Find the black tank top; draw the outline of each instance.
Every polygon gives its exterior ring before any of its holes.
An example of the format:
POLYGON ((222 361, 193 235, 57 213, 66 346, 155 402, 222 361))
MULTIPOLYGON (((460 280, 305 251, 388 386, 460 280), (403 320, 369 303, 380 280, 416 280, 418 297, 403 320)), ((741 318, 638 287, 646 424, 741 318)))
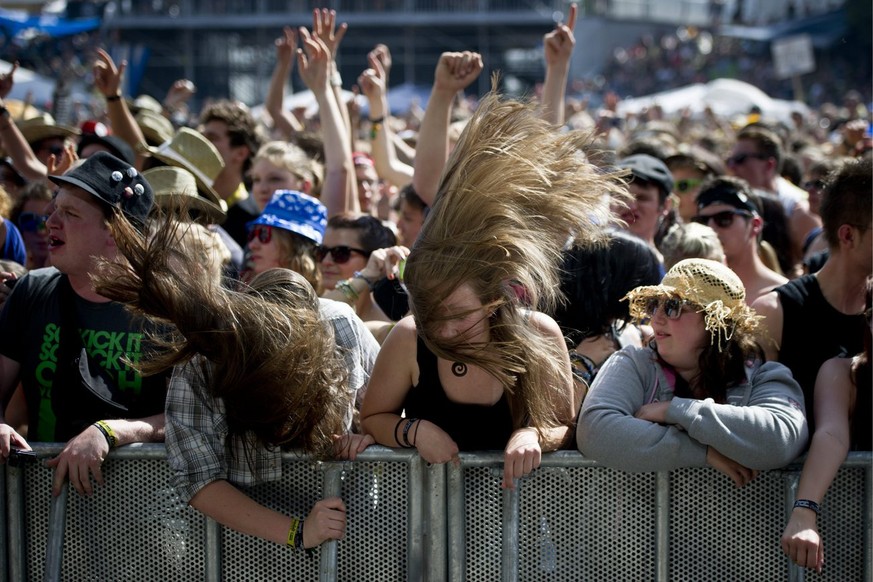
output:
POLYGON ((437 425, 451 436, 461 451, 490 450, 504 450, 513 431, 511 414, 505 392, 493 406, 458 403, 450 400, 446 395, 439 379, 436 356, 427 348, 422 339, 417 338, 417 361, 419 368, 419 383, 408 392, 404 404, 407 417, 425 419, 437 425))
POLYGON ((810 434, 814 433, 813 402, 815 381, 820 367, 828 359, 835 357, 851 357, 863 350, 863 331, 866 324, 863 314, 846 315, 840 312, 827 302, 814 275, 805 275, 776 288, 783 310, 783 327, 779 361, 790 369, 803 390, 810 434))

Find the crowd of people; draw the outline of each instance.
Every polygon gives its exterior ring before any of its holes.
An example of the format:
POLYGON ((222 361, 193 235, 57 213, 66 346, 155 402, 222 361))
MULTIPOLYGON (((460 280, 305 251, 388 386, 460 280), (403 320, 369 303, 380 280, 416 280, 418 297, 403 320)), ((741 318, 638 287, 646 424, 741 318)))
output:
MULTIPOLYGON (((55 494, 67 482, 85 496, 104 483, 100 466, 111 449, 133 442, 166 442, 175 490, 193 507, 230 528, 306 551, 345 534, 346 510, 341 498, 321 499, 306 516, 290 516, 259 504, 245 493, 248 485, 281 478, 281 452, 300 449, 316 457, 353 459, 371 444, 414 449, 430 463, 457 462, 460 451, 504 450, 503 488, 539 468, 543 452, 573 447, 604 465, 631 472, 709 466, 744 487, 761 471, 784 467, 807 452, 795 506, 782 538, 782 549, 796 564, 821 571, 825 560, 815 517, 848 450, 871 450, 871 310, 873 166, 867 120, 857 107, 838 142, 823 139, 802 117, 791 128, 753 114, 741 128, 718 118, 639 119, 635 129, 599 124, 590 132, 571 131, 566 96, 577 10, 543 37, 546 73, 538 101, 506 100, 495 88, 470 112, 459 95, 485 71, 476 52, 444 52, 436 63, 431 97, 414 133, 386 107, 392 56, 386 45, 375 46, 357 83, 370 104, 367 117, 344 101, 333 58, 348 30, 330 10, 315 10, 311 29, 285 30, 278 40, 266 125, 241 104, 217 98, 201 111, 196 127, 174 127, 171 117, 187 84, 181 79, 162 109, 120 93, 124 65, 98 49, 93 68, 95 88, 106 100, 106 117, 78 127, 61 126, 46 115, 16 119, 0 100, 0 199, 3 309, 0 318, 0 460, 39 441, 67 443, 53 460, 55 494), (320 105, 316 122, 281 107, 287 79, 295 66, 320 105)), ((0 75, 1 100, 15 82, 15 68, 0 75)))

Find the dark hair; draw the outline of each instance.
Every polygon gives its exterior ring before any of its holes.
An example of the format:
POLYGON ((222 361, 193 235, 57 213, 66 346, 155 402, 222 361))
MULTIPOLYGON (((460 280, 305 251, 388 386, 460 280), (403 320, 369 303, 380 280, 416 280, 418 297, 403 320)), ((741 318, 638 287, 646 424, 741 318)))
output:
POLYGON ((411 182, 400 189, 398 193, 398 200, 402 200, 409 206, 423 212, 428 206, 420 197, 415 190, 411 182))
POLYGON ((783 155, 782 150, 782 143, 777 133, 759 125, 748 125, 737 134, 736 141, 747 140, 755 142, 757 148, 759 153, 776 159, 776 172, 781 171, 783 155))
POLYGON ((631 290, 642 285, 657 285, 661 279, 658 261, 653 252, 643 240, 626 233, 614 231, 604 243, 590 248, 573 248, 565 251, 561 274, 561 290, 567 300, 556 309, 554 316, 569 343, 575 348, 584 338, 605 334, 616 320, 630 321, 628 303, 621 299, 631 290))
POLYGON ((383 248, 387 248, 396 245, 396 235, 376 217, 369 215, 358 215, 347 213, 331 217, 327 223, 327 228, 340 229, 350 229, 358 232, 361 247, 368 252, 383 248))
POLYGON ((220 121, 226 123, 229 142, 234 147, 245 146, 251 151, 243 166, 243 173, 248 172, 251 166, 252 160, 262 144, 263 139, 253 117, 244 105, 228 100, 219 100, 206 107, 202 112, 200 118, 200 123, 205 124, 211 121, 220 121))
POLYGON ((788 220, 782 203, 776 196, 759 190, 758 197, 762 211, 761 215, 764 221, 761 238, 769 243, 775 251, 779 265, 783 273, 793 273, 794 265, 792 245, 789 233, 788 220))
POLYGON ((873 182, 871 175, 873 167, 869 158, 848 161, 839 167, 836 172, 829 176, 823 189, 820 211, 825 236, 831 249, 837 248, 839 244, 838 231, 841 225, 848 224, 864 229, 870 228, 873 211, 873 197, 871 193, 873 182))
POLYGON ((780 175, 793 184, 798 186, 802 183, 803 177, 803 171, 799 159, 793 155, 785 155, 783 159, 780 175))

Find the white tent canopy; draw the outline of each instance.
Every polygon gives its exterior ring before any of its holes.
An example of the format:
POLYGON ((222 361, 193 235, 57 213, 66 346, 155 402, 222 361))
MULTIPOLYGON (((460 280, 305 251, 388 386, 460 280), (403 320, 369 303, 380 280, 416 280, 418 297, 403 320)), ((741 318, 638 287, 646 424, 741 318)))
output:
POLYGON ((791 114, 796 111, 806 114, 809 108, 801 102, 773 99, 753 85, 734 79, 717 79, 705 84, 696 84, 647 96, 629 99, 619 102, 616 112, 622 116, 631 113, 638 113, 643 110, 657 105, 661 107, 666 115, 675 115, 686 109, 694 116, 701 115, 707 106, 719 117, 730 119, 736 116, 748 114, 753 105, 759 107, 762 112, 762 117, 773 119, 790 124, 791 114))
MULTIPOLYGON (((46 109, 47 105, 52 102, 56 83, 54 79, 39 74, 22 66, 15 71, 13 88, 7 98, 27 102, 29 97, 29 102, 40 109, 46 109)), ((0 72, 5 73, 11 70, 13 65, 5 60, 0 60, 0 72)), ((74 87, 72 91, 75 97, 84 100, 90 99, 88 95, 74 87)))

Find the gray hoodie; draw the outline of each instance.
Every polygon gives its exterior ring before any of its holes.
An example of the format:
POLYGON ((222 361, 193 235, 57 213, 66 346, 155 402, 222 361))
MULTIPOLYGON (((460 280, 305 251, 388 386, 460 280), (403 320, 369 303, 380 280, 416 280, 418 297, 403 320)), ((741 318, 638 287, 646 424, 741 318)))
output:
POLYGON ((717 404, 711 399, 701 400, 673 397, 673 389, 651 348, 627 347, 611 356, 598 374, 582 406, 577 425, 577 446, 584 455, 609 467, 631 472, 645 472, 707 466, 706 455, 708 445, 747 468, 757 470, 776 469, 788 464, 804 451, 808 437, 802 391, 786 366, 775 362, 747 366, 747 381, 727 390, 727 404, 717 404), (670 400, 666 425, 635 418, 634 414, 646 403, 670 400))

